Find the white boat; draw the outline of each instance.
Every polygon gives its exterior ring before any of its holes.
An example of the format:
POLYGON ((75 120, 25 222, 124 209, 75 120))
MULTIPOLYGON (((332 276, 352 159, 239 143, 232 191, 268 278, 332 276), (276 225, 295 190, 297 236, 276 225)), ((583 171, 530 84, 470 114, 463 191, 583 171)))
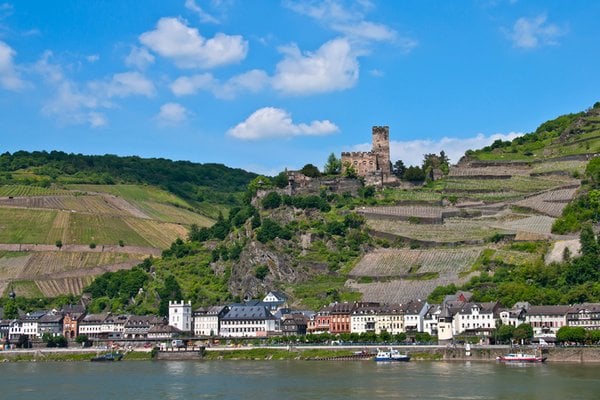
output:
POLYGON ((397 350, 390 348, 389 350, 385 350, 377 349, 377 353, 374 359, 376 361, 383 361, 387 362, 392 361, 398 361, 407 362, 410 360, 410 356, 406 354, 402 354, 397 350))
POLYGON ((512 353, 502 356, 496 357, 496 360, 502 362, 508 362, 527 363, 544 362, 546 359, 546 357, 538 356, 534 354, 516 353, 512 353))

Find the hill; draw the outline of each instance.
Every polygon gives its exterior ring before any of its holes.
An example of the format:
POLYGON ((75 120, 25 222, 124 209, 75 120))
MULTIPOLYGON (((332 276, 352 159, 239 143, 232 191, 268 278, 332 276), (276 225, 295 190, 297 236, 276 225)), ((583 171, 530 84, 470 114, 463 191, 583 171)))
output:
POLYGON ((218 216, 240 201, 242 189, 256 175, 214 164, 205 165, 159 159, 142 159, 137 157, 89 156, 76 155, 59 152, 17 152, 0 154, 0 276, 0 293, 10 285, 18 295, 52 297, 61 294, 78 294, 98 275, 104 272, 130 268, 149 256, 158 256, 178 237, 185 238, 191 225, 211 226, 218 216), (222 175, 226 180, 213 179, 222 175))
MULTIPOLYGON (((498 142, 484 149, 469 152, 440 178, 422 185, 404 184, 379 190, 363 187, 354 194, 336 191, 334 187, 353 187, 342 182, 351 178, 331 176, 326 179, 339 180, 338 184, 320 188, 320 193, 289 196, 287 189, 279 189, 279 178, 257 177, 248 183, 245 195, 235 194, 244 201, 216 218, 213 225, 199 221, 190 227, 189 240, 177 240, 157 258, 147 259, 136 268, 103 274, 84 290, 92 296, 92 310, 164 312, 169 299, 190 299, 195 306, 257 298, 272 289, 285 291, 297 306, 315 308, 332 301, 358 300, 388 302, 402 302, 414 298, 436 299, 459 288, 473 291, 475 301, 498 300, 508 306, 522 300, 543 304, 600 300, 597 265, 596 236, 588 222, 597 224, 600 211, 596 212, 600 164, 596 155, 600 149, 599 103, 586 112, 563 116, 543 124, 534 132, 510 142, 498 142), (580 215, 572 229, 556 229, 573 208, 580 215)), ((161 223, 175 223, 180 216, 161 214, 161 208, 178 200, 166 200, 167 192, 146 193, 141 186, 63 184, 43 189, 80 191, 79 197, 120 195, 127 198, 129 210, 151 218, 162 218, 161 223)), ((178 210, 194 211, 199 201, 181 197, 178 210)))

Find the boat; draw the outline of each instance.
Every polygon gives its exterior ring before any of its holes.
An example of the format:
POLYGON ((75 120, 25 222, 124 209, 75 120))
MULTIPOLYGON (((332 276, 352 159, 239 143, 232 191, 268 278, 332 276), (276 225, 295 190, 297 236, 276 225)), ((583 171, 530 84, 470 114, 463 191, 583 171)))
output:
POLYGON ((410 355, 400 353, 398 350, 390 348, 389 350, 385 350, 377 349, 377 353, 374 360, 378 362, 388 362, 392 361, 395 362, 397 361, 406 362, 410 361, 410 355))
POLYGON ((90 360, 93 362, 100 362, 115 361, 119 361, 123 358, 123 354, 118 352, 110 352, 112 353, 108 353, 94 357, 90 360))
POLYGON ((516 353, 511 353, 506 355, 496 357, 496 360, 502 362, 530 363, 544 362, 546 359, 546 357, 538 356, 534 354, 516 353))

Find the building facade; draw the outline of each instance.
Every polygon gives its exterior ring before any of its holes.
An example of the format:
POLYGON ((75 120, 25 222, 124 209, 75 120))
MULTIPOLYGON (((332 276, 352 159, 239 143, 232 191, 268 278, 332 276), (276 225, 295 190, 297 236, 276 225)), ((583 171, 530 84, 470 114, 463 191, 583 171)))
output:
POLYGON ((357 175, 366 178, 377 178, 370 183, 376 183, 377 179, 381 185, 391 177, 390 157, 389 136, 389 126, 373 126, 372 131, 372 150, 369 152, 344 152, 341 154, 342 168, 342 173, 345 173, 349 167, 353 168, 357 175))
POLYGON ((174 327, 183 332, 188 333, 192 333, 192 310, 191 301, 186 302, 182 301, 169 301, 169 325, 174 327))

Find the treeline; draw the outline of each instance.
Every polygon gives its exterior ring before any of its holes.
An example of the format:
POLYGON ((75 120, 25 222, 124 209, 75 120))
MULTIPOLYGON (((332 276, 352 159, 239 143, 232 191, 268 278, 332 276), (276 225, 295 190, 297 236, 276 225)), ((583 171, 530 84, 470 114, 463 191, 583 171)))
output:
MULTIPOLYGON (((55 182, 62 183, 108 184, 129 183, 148 184, 158 186, 186 199, 197 201, 202 201, 215 192, 228 194, 229 193, 243 192, 248 184, 257 175, 240 169, 229 168, 221 164, 202 164, 185 161, 176 161, 160 158, 142 158, 135 156, 121 157, 114 155, 85 155, 68 153, 57 151, 38 151, 32 152, 18 151, 14 153, 7 152, 0 155, 0 184, 18 183, 48 185, 55 182), (23 176, 13 173, 22 170, 32 171, 36 176, 23 176)), ((234 202, 231 198, 225 196, 220 200, 234 202)))

